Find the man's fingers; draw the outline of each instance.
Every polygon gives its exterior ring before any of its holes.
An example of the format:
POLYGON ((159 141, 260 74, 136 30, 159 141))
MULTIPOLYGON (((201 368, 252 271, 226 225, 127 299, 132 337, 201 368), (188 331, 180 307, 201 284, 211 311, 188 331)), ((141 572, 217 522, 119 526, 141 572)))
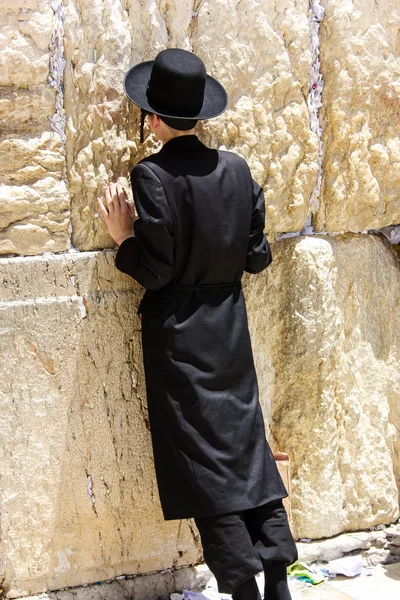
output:
POLYGON ((112 200, 113 200, 114 209, 116 210, 120 210, 122 209, 122 205, 119 192, 119 184, 113 183, 114 182, 110 183, 112 200))
POLYGON ((116 190, 118 195, 121 202, 127 198, 127 195, 124 189, 121 184, 117 183, 116 186, 116 190))
POLYGON ((136 212, 135 206, 134 204, 127 201, 126 200, 126 205, 130 214, 132 218, 136 219, 138 216, 136 212))
POLYGON ((104 219, 113 219, 118 217, 118 213, 122 213, 126 216, 128 212, 134 221, 138 216, 134 204, 130 203, 126 192, 120 183, 111 182, 105 186, 104 191, 105 202, 100 204, 99 198, 98 200, 101 213, 104 219))
POLYGON ((110 191, 109 184, 106 184, 104 187, 104 194, 107 205, 108 204, 111 202, 111 196, 110 191))
POLYGON ((113 213, 115 208, 115 202, 113 196, 113 190, 111 186, 113 184, 109 184, 105 186, 105 188, 104 193, 107 207, 110 213, 113 213))
POLYGON ((116 185, 114 182, 110 182, 109 185, 111 196, 111 197, 113 201, 117 200, 116 185))
POLYGON ((119 202, 118 195, 116 191, 116 184, 110 181, 109 186, 109 191, 111 200, 110 202, 110 206, 112 206, 112 211, 119 210, 120 206, 119 207, 119 202))
POLYGON ((101 216, 105 221, 108 217, 108 213, 101 199, 99 198, 97 198, 97 200, 101 216))
POLYGON ((128 210, 127 203, 127 195, 125 191, 121 185, 117 183, 116 187, 116 191, 121 210, 125 211, 128 210))

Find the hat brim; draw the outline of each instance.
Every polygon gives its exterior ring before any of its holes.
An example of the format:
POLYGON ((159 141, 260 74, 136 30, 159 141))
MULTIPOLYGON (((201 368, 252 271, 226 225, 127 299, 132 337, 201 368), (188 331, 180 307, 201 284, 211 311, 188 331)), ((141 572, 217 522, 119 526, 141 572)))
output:
POLYGON ((206 75, 203 106, 197 115, 184 116, 168 113, 163 113, 153 108, 147 99, 146 92, 154 61, 145 61, 136 65, 129 69, 124 78, 124 90, 129 99, 142 108, 157 115, 179 119, 192 119, 197 120, 206 119, 218 116, 225 111, 228 105, 228 97, 225 88, 215 79, 209 75, 206 75))

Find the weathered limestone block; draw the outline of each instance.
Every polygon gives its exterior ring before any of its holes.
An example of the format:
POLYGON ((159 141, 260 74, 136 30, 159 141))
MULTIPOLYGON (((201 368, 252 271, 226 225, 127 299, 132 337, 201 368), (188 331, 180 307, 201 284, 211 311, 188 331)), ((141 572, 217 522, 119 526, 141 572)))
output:
POLYGON ((45 0, 17 0, 1 4, 0 13, 2 27, 0 37, 0 85, 2 89, 0 104, 0 203, 1 207, 0 226, 0 254, 40 254, 46 251, 61 252, 70 248, 69 193, 63 179, 65 168, 65 150, 59 135, 52 131, 49 119, 55 112, 56 92, 48 84, 50 52, 49 45, 55 25, 52 3, 45 0))
POLYGON ((266 202, 266 227, 270 234, 285 231, 296 231, 303 227, 308 214, 310 194, 316 182, 317 166, 317 136, 311 131, 306 100, 308 93, 311 58, 309 48, 310 32, 307 17, 309 0, 272 2, 268 0, 235 2, 231 0, 208 0, 200 3, 192 36, 194 49, 204 61, 210 71, 227 89, 230 99, 229 109, 217 119, 204 122, 202 133, 211 145, 221 144, 221 148, 238 152, 248 161, 254 178, 264 187, 266 202))
POLYGON ((136 600, 149 600, 170 598, 171 594, 185 590, 192 590, 200 594, 213 576, 204 562, 190 567, 169 570, 138 576, 129 576, 116 580, 108 581, 91 585, 79 586, 65 590, 58 590, 33 596, 28 596, 25 600, 125 600, 129 599, 136 600))
POLYGON ((1 259, 0 345, 2 373, 0 377, 0 457, 1 471, 0 500, 2 511, 0 530, 0 554, 4 579, 3 586, 9 598, 114 578, 122 574, 143 573, 191 564, 199 560, 201 553, 198 534, 190 520, 165 522, 159 504, 148 425, 140 340, 140 320, 135 311, 142 291, 132 280, 115 269, 113 252, 99 253, 71 253, 65 256, 1 259))
POLYGON ((131 65, 142 60, 153 59, 156 53, 169 46, 177 46, 190 49, 188 34, 192 11, 192 0, 169 4, 159 0, 151 0, 143 4, 133 0, 127 2, 107 0, 101 3, 89 3, 82 0, 68 0, 65 4, 65 53, 67 64, 65 75, 65 103, 67 115, 67 167, 72 203, 72 240, 75 247, 83 250, 115 246, 101 220, 95 217, 97 210, 96 197, 103 194, 103 183, 122 177, 129 194, 130 187, 126 179, 134 163, 153 150, 160 147, 152 136, 141 149, 139 143, 138 110, 133 103, 128 101, 123 91, 123 77, 131 65))
POLYGON ((31 132, 35 134, 49 130, 49 118, 54 114, 55 98, 55 90, 44 83, 33 90, 24 90, 12 88, 4 88, 1 93, 0 102, 0 128, 4 136, 8 132, 14 134, 25 135, 31 132))
POLYGON ((394 521, 399 516, 400 462, 400 410, 398 406, 398 392, 400 385, 400 264, 388 244, 379 235, 348 235, 333 237, 296 237, 273 244, 273 261, 264 276, 247 277, 246 292, 254 353, 270 440, 274 449, 288 452, 292 468, 292 513, 297 537, 313 538, 329 537, 343 531, 356 530, 394 521))
POLYGON ((30 137, 26 139, 10 137, 3 139, 0 143, 0 176, 2 184, 13 185, 32 184, 43 178, 51 177, 61 181, 65 163, 64 152, 64 148, 59 136, 55 133, 46 131, 37 137, 30 137))
POLYGON ((0 8, 0 18, 2 26, 0 40, 0 86, 21 86, 25 88, 31 88, 43 83, 46 83, 49 69, 49 44, 51 37, 53 14, 49 0, 12 0, 6 2, 2 2, 0 8))
POLYGON ((58 134, 46 131, 37 137, 20 138, 11 136, 0 140, 0 254, 22 254, 27 255, 40 254, 45 251, 62 252, 70 247, 69 219, 70 211, 70 199, 63 176, 65 164, 64 147, 58 134))
MULTIPOLYGON (((96 196, 103 196, 103 184, 120 176, 127 176, 130 169, 130 148, 125 130, 129 113, 128 103, 124 96, 122 83, 124 73, 130 65, 131 54, 140 44, 132 45, 131 33, 128 15, 121 0, 107 0, 101 3, 86 2, 82 0, 67 0, 65 12, 65 54, 67 62, 65 73, 65 104, 67 116, 67 169, 73 210, 72 215, 72 242, 75 247, 84 250, 115 245, 101 220, 94 217, 97 211, 96 196)), ((133 9, 132 20, 141 26, 141 10, 138 6, 133 9)))
POLYGON ((314 225, 317 231, 357 232, 366 229, 372 229, 400 222, 400 203, 398 190, 400 186, 400 142, 399 97, 400 47, 398 39, 398 25, 400 18, 400 4, 394 1, 356 0, 350 3, 339 0, 322 1, 326 12, 320 28, 321 46, 321 69, 325 83, 321 112, 324 150, 323 165, 323 179, 320 208, 314 219, 314 225))
MULTIPOLYGON (((114 578, 123 573, 142 573, 195 562, 200 556, 199 538, 191 521, 164 522, 159 505, 148 426, 140 341, 140 321, 135 311, 141 294, 139 286, 115 269, 113 251, 101 253, 71 253, 65 256, 1 259, 0 352, 4 357, 0 379, 0 462, 2 466, 0 546, 7 594, 10 598, 51 589, 114 578)), ((400 376, 399 321, 400 278, 398 261, 382 237, 346 235, 335 238, 310 237, 296 238, 273 244, 273 264, 264 274, 244 280, 255 360, 271 446, 289 453, 292 464, 292 506, 297 536, 318 538, 394 520, 398 514, 398 495, 394 472, 400 480, 400 415, 397 396, 400 376)))
POLYGON ((400 523, 376 531, 361 531, 349 533, 345 533, 326 539, 309 542, 298 542, 297 545, 300 560, 308 563, 330 561, 332 561, 350 554, 361 554, 363 558, 363 562, 364 566, 371 565, 375 565, 382 560, 375 562, 374 558, 382 552, 387 555, 385 556, 387 563, 399 562, 394 560, 395 555, 390 556, 392 546, 390 542, 391 536, 400 534, 400 523))
MULTIPOLYGON (((12 253, 30 255, 39 254, 45 251, 60 252, 69 247, 69 197, 64 180, 59 181, 52 177, 47 177, 37 181, 31 185, 20 185, 14 186, 0 185, 0 204, 2 208, 0 216, 0 254, 8 254, 12 253)), ((28 171, 36 167, 27 167, 28 171)))
POLYGON ((209 71, 225 85, 230 96, 230 107, 227 113, 199 127, 199 136, 210 145, 236 151, 249 160, 253 175, 266 189, 267 227, 270 232, 295 231, 303 227, 309 208, 309 197, 316 180, 317 162, 317 138, 310 129, 307 102, 310 62, 307 0, 286 0, 278 4, 275 11, 267 0, 255 3, 251 0, 206 2, 194 7, 191 0, 171 4, 161 0, 150 0, 143 6, 135 0, 128 2, 106 0, 102 3, 88 3, 83 0, 68 0, 66 4, 65 45, 67 64, 65 75, 65 103, 67 114, 67 168, 72 199, 72 240, 75 247, 85 250, 114 246, 101 220, 94 217, 97 211, 96 196, 102 195, 104 182, 127 176, 134 163, 159 147, 151 135, 142 149, 138 140, 138 109, 124 97, 122 81, 127 68, 138 61, 154 59, 157 52, 167 47, 180 47, 199 53, 209 71))

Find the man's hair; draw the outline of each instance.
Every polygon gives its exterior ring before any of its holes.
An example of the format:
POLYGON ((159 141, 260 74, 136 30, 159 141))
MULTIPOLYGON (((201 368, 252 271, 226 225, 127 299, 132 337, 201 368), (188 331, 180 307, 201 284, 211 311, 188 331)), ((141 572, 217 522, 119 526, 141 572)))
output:
MULTIPOLYGON (((160 116, 159 118, 168 126, 176 130, 181 131, 187 131, 194 128, 199 120, 191 119, 180 119, 160 116)), ((144 136, 143 131, 144 127, 144 123, 146 115, 150 115, 155 114, 141 108, 141 115, 140 138, 140 142, 143 143, 144 141, 144 136)))

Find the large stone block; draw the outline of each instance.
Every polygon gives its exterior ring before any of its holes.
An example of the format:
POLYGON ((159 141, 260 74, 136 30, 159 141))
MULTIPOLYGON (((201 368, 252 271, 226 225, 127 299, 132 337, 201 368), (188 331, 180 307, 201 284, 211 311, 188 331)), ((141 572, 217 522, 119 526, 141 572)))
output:
POLYGON ((27 88, 31 88, 46 82, 49 70, 49 46, 52 30, 53 13, 50 2, 46 0, 10 0, 1 3, 0 14, 2 28, 0 39, 0 86, 13 86, 27 88))
MULTIPOLYGON (((114 251, 99 253, 72 253, 62 256, 1 259, 1 354, 8 359, 2 362, 0 442, 2 523, 0 550, 8 598, 113 578, 124 573, 140 573, 194 563, 200 556, 199 537, 191 521, 164 522, 157 493, 147 415, 140 338, 140 320, 135 311, 142 292, 139 286, 114 268, 114 251)), ((394 520, 398 515, 398 493, 395 476, 400 480, 400 415, 397 398, 400 377, 399 320, 400 281, 399 264, 390 246, 379 236, 348 235, 329 238, 316 236, 289 239, 273 244, 273 263, 264 274, 244 278, 252 341, 268 437, 274 449, 289 452, 292 465, 292 507, 296 536, 318 538, 394 520)))
POLYGON ((237 151, 248 160, 254 177, 266 188, 267 227, 270 232, 295 231, 303 226, 309 210, 309 198, 316 179, 317 165, 317 138, 310 128, 306 99, 308 91, 310 62, 307 1, 284 0, 273 9, 267 0, 261 2, 224 0, 217 2, 203 2, 193 11, 193 2, 167 3, 162 0, 150 0, 143 6, 132 0, 128 4, 112 0, 101 3, 88 3, 83 0, 69 0, 66 4, 65 33, 66 70, 65 75, 65 103, 67 114, 67 169, 72 200, 72 239, 74 246, 83 250, 114 246, 101 220, 94 217, 97 211, 96 196, 102 195, 104 182, 127 176, 134 163, 159 147, 150 135, 142 148, 139 143, 138 110, 124 95, 122 83, 125 72, 134 63, 155 58, 157 52, 167 47, 179 47, 195 51, 204 61, 208 70, 226 86, 231 101, 227 113, 199 127, 199 137, 212 146, 237 151))
POLYGON ((348 235, 334 237, 297 237, 273 244, 273 262, 264 275, 247 278, 245 290, 257 371, 269 439, 274 449, 289 453, 292 467, 292 513, 297 536, 312 538, 328 537, 347 530, 356 530, 394 521, 399 516, 400 463, 400 412, 398 404, 398 391, 400 387, 400 266, 396 255, 380 235, 348 235))
POLYGON ((20 138, 10 136, 4 139, 0 140, 0 171, 1 183, 9 185, 15 185, 32 184, 47 177, 51 177, 61 181, 65 165, 64 148, 59 136, 55 133, 47 131, 36 137, 20 138))
POLYGON ((144 573, 194 563, 201 557, 198 534, 190 520, 164 522, 158 499, 147 414, 140 340, 140 321, 136 311, 141 291, 130 278, 119 273, 114 267, 114 252, 98 253, 75 253, 47 258, 18 258, 1 260, 0 340, 2 361, 0 383, 1 419, 0 423, 1 507, 0 553, 6 593, 9 598, 114 578, 122 574, 144 573))
POLYGON ((309 23, 307 19, 308 1, 283 0, 279 2, 245 0, 241 3, 230 0, 207 0, 200 3, 193 26, 192 41, 194 50, 203 59, 209 70, 227 89, 230 100, 229 109, 217 119, 203 122, 203 127, 199 128, 206 141, 211 145, 234 151, 242 155, 249 163, 253 176, 265 189, 266 209, 266 228, 270 235, 278 232, 299 230, 304 226, 309 210, 311 192, 316 182, 318 147, 317 135, 310 130, 310 119, 306 101, 308 93, 311 64, 309 23))
POLYGON ((382 227, 400 222, 400 203, 398 191, 400 186, 400 142, 399 97, 400 47, 398 37, 398 26, 400 18, 400 4, 394 1, 356 0, 350 3, 339 0, 331 0, 324 3, 326 13, 320 28, 321 46, 321 69, 325 82, 321 112, 323 135, 323 178, 320 207, 314 218, 314 225, 317 231, 355 232, 382 227))
MULTIPOLYGON (((131 62, 131 54, 141 61, 137 53, 140 46, 139 39, 132 43, 131 28, 128 13, 121 0, 90 3, 80 0, 66 1, 65 18, 65 54, 67 62, 65 73, 65 104, 67 116, 67 169, 73 209, 72 214, 72 240, 75 247, 84 250, 105 247, 115 247, 102 221, 95 217, 97 210, 96 197, 103 195, 103 184, 120 176, 126 177, 130 171, 131 159, 130 143, 127 135, 129 108, 123 92, 123 76, 131 62)), ((145 24, 141 22, 141 16, 145 11, 136 4, 132 9, 132 20, 145 29, 145 24)))
MULTIPOLYGON (((69 236, 69 197, 64 180, 59 181, 53 177, 45 177, 30 185, 0 185, 0 203, 2 210, 0 217, 0 254, 19 254, 30 255, 39 254, 45 251, 60 252, 67 249, 70 245, 69 236)), ((25 168, 27 172, 43 168, 40 164, 25 168)))
POLYGON ((46 84, 37 87, 33 90, 25 89, 3 88, 0 99, 0 125, 2 136, 8 134, 12 136, 17 134, 21 135, 36 134, 49 130, 49 118, 54 114, 55 108, 55 90, 46 84))
POLYGON ((56 25, 61 36, 62 29, 53 16, 57 3, 44 0, 17 0, 12 2, 3 2, 0 8, 2 27, 0 38, 0 84, 2 91, 0 102, 0 121, 1 127, 0 150, 0 254, 14 254, 31 255, 46 252, 62 252, 70 247, 69 194, 64 180, 65 170, 65 149, 59 134, 52 132, 50 120, 54 115, 57 103, 60 116, 62 112, 62 100, 56 97, 55 87, 49 87, 50 61, 54 58, 49 47, 56 25))
POLYGON ((125 179, 126 189, 130 194, 130 186, 126 179, 134 163, 144 156, 160 147, 152 136, 140 148, 139 137, 139 112, 136 106, 127 100, 123 90, 123 77, 132 64, 148 59, 153 59, 156 53, 169 46, 177 46, 190 49, 188 34, 192 11, 192 2, 188 0, 178 3, 168 4, 161 0, 150 0, 143 5, 134 0, 127 2, 107 0, 101 3, 89 3, 82 0, 70 0, 66 2, 65 19, 65 53, 67 64, 65 75, 65 104, 67 115, 67 167, 72 204, 72 240, 75 247, 84 250, 115 246, 102 221, 95 217, 97 211, 96 196, 102 196, 104 183, 121 177, 125 179))

